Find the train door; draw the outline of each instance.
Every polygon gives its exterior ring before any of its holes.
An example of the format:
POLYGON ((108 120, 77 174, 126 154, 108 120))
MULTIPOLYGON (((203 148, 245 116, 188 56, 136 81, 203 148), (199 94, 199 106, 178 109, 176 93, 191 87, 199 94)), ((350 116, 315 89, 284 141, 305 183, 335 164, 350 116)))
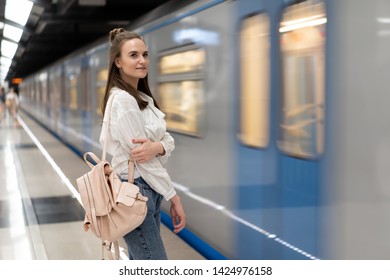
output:
POLYGON ((235 75, 238 81, 235 87, 237 106, 235 110, 237 131, 236 151, 237 155, 236 168, 237 181, 236 188, 237 200, 236 209, 238 217, 236 225, 236 254, 239 259, 279 259, 281 251, 269 237, 280 230, 280 197, 277 179, 277 148, 275 142, 275 109, 276 97, 274 93, 276 89, 272 80, 275 75, 276 68, 274 63, 276 52, 272 47, 276 41, 275 31, 271 29, 277 22, 274 15, 281 1, 241 0, 237 2, 236 12, 238 36, 236 52, 238 71, 235 75))
POLYGON ((238 24, 237 61, 239 68, 237 88, 237 150, 237 211, 238 215, 236 231, 237 255, 240 259, 315 259, 319 249, 319 193, 321 181, 321 159, 324 149, 324 80, 325 10, 323 2, 319 0, 297 1, 282 0, 274 1, 259 0, 255 1, 239 0, 236 14, 238 24))
POLYGON ((288 244, 283 251, 283 259, 312 258, 319 254, 319 234, 320 218, 319 207, 320 200, 322 156, 324 151, 324 134, 325 74, 325 31, 326 15, 323 1, 317 0, 309 0, 307 1, 296 1, 292 4, 285 6, 281 11, 279 30, 280 50, 280 77, 281 88, 279 95, 280 100, 277 105, 278 109, 277 142, 279 151, 278 168, 278 177, 281 194, 280 200, 281 204, 282 230, 278 235, 288 244))

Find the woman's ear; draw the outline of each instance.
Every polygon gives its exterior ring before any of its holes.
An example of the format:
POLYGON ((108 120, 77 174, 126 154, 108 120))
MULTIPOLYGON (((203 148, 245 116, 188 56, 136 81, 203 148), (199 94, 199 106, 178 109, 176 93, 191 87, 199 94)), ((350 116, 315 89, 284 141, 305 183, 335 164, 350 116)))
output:
POLYGON ((118 58, 115 59, 115 65, 118 67, 116 68, 121 68, 120 62, 118 58))

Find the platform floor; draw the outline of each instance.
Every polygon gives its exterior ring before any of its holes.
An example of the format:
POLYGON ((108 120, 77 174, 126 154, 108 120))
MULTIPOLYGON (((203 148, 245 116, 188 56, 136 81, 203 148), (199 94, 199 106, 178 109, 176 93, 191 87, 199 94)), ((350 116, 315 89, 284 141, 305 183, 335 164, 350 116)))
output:
MULTIPOLYGON (((0 260, 96 260, 101 258, 101 250, 100 241, 90 232, 84 232, 83 227, 84 211, 78 199, 78 195, 75 186, 76 179, 89 168, 82 159, 41 126, 20 111, 17 122, 13 120, 6 114, 1 118, 0 129, 0 260)), ((169 259, 198 260, 205 259, 201 255, 162 224, 162 235, 169 259)), ((121 259, 127 259, 127 252, 125 243, 121 240, 121 259)))

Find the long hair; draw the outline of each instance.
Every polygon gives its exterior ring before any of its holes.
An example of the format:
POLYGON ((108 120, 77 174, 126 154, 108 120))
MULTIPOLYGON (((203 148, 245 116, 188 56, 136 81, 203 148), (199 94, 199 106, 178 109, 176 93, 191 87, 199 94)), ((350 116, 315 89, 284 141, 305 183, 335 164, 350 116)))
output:
POLYGON ((146 44, 143 38, 138 33, 134 32, 127 31, 122 28, 117 28, 110 31, 109 36, 109 41, 111 42, 111 46, 109 52, 109 69, 107 81, 105 90, 105 94, 101 106, 103 118, 104 116, 105 110, 110 93, 110 91, 113 87, 117 87, 127 92, 136 99, 138 105, 141 110, 145 109, 149 102, 142 100, 137 91, 141 91, 152 98, 154 102, 154 104, 158 109, 158 105, 151 92, 149 87, 148 80, 148 75, 145 76, 145 78, 140 78, 138 84, 138 88, 136 89, 121 78, 119 70, 115 63, 115 59, 120 56, 121 52, 121 48, 124 42, 134 39, 140 39, 146 44))

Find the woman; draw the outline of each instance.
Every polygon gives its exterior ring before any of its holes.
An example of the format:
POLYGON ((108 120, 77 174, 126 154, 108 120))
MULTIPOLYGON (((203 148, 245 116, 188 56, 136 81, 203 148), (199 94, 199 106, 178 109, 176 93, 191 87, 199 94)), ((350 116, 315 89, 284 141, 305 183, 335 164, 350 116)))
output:
POLYGON ((160 207, 163 197, 172 204, 170 210, 175 233, 179 232, 185 227, 186 217, 180 198, 176 193, 166 169, 162 165, 170 155, 174 147, 174 140, 166 130, 164 115, 158 108, 157 104, 150 91, 148 84, 148 50, 142 37, 137 33, 126 31, 122 27, 110 31, 109 38, 111 45, 109 55, 109 71, 105 94, 102 105, 103 117, 103 126, 100 138, 100 144, 108 137, 107 152, 112 155, 112 167, 123 180, 127 180, 129 156, 134 159, 135 165, 134 183, 140 187, 140 192, 148 198, 148 213, 143 223, 138 228, 124 236, 130 259, 167 259, 166 253, 160 233, 160 207), (110 98, 113 98, 108 135, 104 135, 107 116, 106 111, 106 106, 110 98))

